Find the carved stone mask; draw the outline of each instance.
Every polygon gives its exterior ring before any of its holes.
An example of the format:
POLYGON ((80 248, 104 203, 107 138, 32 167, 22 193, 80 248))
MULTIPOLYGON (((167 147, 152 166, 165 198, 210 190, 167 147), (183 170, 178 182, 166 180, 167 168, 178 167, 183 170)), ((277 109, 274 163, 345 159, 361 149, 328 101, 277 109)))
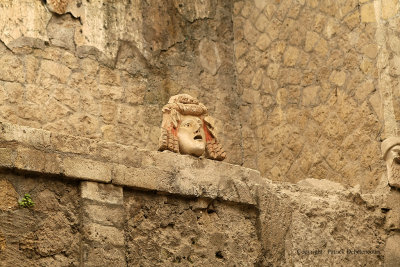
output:
POLYGON ((200 118, 193 116, 189 115, 185 115, 181 117, 181 122, 178 128, 177 135, 178 135, 179 149, 180 153, 193 155, 198 157, 204 154, 206 146, 205 134, 203 126, 203 122, 200 118))
POLYGON ((388 181, 389 185, 400 189, 400 137, 390 137, 388 138, 382 142, 381 147, 383 155, 384 160, 386 161, 388 181))
POLYGON ((207 113, 207 108, 195 98, 186 94, 180 94, 171 97, 168 103, 162 109, 163 115, 163 119, 161 127, 161 134, 159 142, 159 151, 168 150, 177 153, 192 155, 198 157, 203 156, 210 159, 219 160, 225 160, 226 154, 216 136, 215 121, 207 113))

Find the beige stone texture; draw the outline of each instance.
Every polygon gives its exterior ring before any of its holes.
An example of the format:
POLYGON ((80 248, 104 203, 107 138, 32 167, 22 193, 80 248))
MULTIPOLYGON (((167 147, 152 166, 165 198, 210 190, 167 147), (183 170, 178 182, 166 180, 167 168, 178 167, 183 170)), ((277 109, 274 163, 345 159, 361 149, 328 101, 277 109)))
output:
POLYGON ((398 1, 394 0, 383 0, 382 3, 382 18, 384 19, 388 19, 394 16, 398 13, 398 8, 399 4, 398 1))
POLYGON ((394 233, 393 235, 389 237, 386 243, 385 252, 385 265, 390 267, 398 265, 398 263, 400 259, 400 253, 399 255, 400 248, 399 243, 400 245, 400 237, 398 233, 394 233))
POLYGON ((215 75, 219 69, 221 65, 221 59, 219 55, 219 53, 218 46, 213 41, 206 39, 204 39, 200 41, 199 45, 200 61, 203 68, 208 71, 211 75, 215 75))
POLYGON ((373 2, 369 2, 371 3, 367 3, 361 6, 361 22, 365 23, 376 22, 375 8, 373 2))
MULTIPOLYGON (((398 76, 396 55, 389 56, 390 51, 397 53, 397 34, 392 34, 385 25, 375 23, 384 4, 375 11, 375 2, 343 1, 307 1, 303 2, 282 1, 268 3, 263 10, 267 23, 264 29, 257 25, 257 19, 246 16, 239 12, 233 17, 247 27, 243 28, 243 35, 251 36, 252 28, 248 25, 254 25, 261 35, 266 34, 271 38, 264 55, 254 53, 257 43, 248 42, 247 53, 244 42, 240 42, 241 59, 236 62, 238 85, 243 86, 242 103, 243 107, 239 108, 242 124, 243 152, 244 166, 259 169, 261 173, 275 180, 295 182, 305 178, 328 179, 354 186, 360 184, 362 189, 367 191, 374 190, 385 168, 378 154, 380 141, 386 134, 380 131, 384 125, 392 125, 384 132, 395 132, 393 114, 394 109, 390 110, 393 92, 388 75, 398 76), (260 74, 260 68, 264 70, 263 86, 258 87, 256 72, 260 74), (358 151, 356 143, 372 152, 369 156, 361 156, 362 152, 358 151), (267 100, 260 111, 258 98, 267 100), (255 133, 245 133, 248 129, 252 129, 255 133), (257 94, 247 88, 257 89, 257 94)), ((247 10, 258 9, 255 4, 245 3, 247 10)), ((395 32, 396 22, 390 22, 395 32)), ((235 35, 235 47, 240 44, 235 35)), ((240 28, 234 23, 234 30, 240 28)))
POLYGON ((260 35, 256 43, 256 45, 260 50, 265 51, 269 46, 271 42, 271 41, 269 37, 266 33, 264 33, 260 35))
MULTIPOLYGON (((51 138, 45 138, 47 131, 2 123, 2 145, 17 154, 12 166, 2 166, 4 180, 17 192, 30 192, 35 205, 35 213, 17 214, 0 212, 0 216, 29 216, 28 225, 25 217, 5 230, 6 239, 14 240, 11 231, 25 229, 38 229, 33 226, 40 216, 39 230, 23 235, 18 243, 11 242, 0 257, 6 264, 12 260, 19 262, 31 255, 31 262, 43 262, 94 265, 102 263, 113 264, 127 263, 132 265, 158 262, 169 263, 229 264, 239 262, 243 265, 284 265, 300 262, 304 265, 319 265, 327 262, 332 265, 348 262, 352 264, 376 265, 383 264, 383 250, 387 263, 396 256, 392 241, 384 242, 387 236, 386 229, 396 229, 399 193, 395 190, 388 191, 385 183, 373 193, 362 194, 359 185, 353 188, 347 188, 340 183, 324 179, 302 179, 297 185, 288 183, 274 183, 255 170, 232 164, 168 152, 152 152, 122 145, 53 133, 51 138), (61 158, 63 171, 43 179, 43 163, 16 164, 19 158, 28 158, 33 155, 40 162, 49 155, 53 158, 61 158), (105 160, 112 170, 111 180, 102 182, 88 181, 88 173, 98 177, 105 160), (342 246, 346 251, 346 255, 332 256, 330 251, 342 246), (17 243, 23 252, 11 258, 13 248, 17 243), (7 173, 11 169, 24 172, 24 177, 7 173), (165 254, 153 253, 161 247, 170 252, 165 254), (309 251, 320 251, 319 257, 311 257, 309 251), (26 139, 24 133, 31 132, 36 138, 26 139), (358 251, 369 251, 367 255, 352 255, 358 251), (90 150, 75 149, 84 144, 90 150), (64 141, 63 146, 54 142, 60 139, 64 141), (124 257, 126 249, 133 256, 124 257), (389 212, 382 213, 381 208, 389 212)), ((312 145, 302 148, 303 144, 292 141, 286 145, 283 157, 293 159, 291 154, 306 149, 306 159, 311 158, 310 173, 318 177, 329 174, 329 167, 322 157, 326 158, 335 168, 343 155, 339 150, 314 153, 312 145)), ((282 140, 286 131, 271 128, 265 130, 264 134, 272 132, 276 138, 270 138, 271 152, 280 150, 281 144, 273 144, 274 140, 282 140)), ((283 175, 284 169, 291 169, 282 162, 272 162, 272 175, 283 175)), ((293 108, 287 115, 301 124, 303 119, 293 108)), ((373 147, 362 147, 366 155, 377 153, 373 147)), ((322 119, 330 113, 319 109, 317 113, 322 119)), ((361 164, 369 164, 369 157, 360 157, 361 164)), ((326 129, 333 135, 339 135, 334 130, 340 127, 326 129)), ((0 225, 9 225, 11 220, 0 220, 0 225)), ((303 171, 305 163, 301 163, 295 172, 303 171)), ((299 134, 293 140, 304 142, 299 134)), ((347 118, 343 111, 337 115, 347 118)), ((347 140, 347 145, 353 145, 352 140, 347 140)), ((355 139, 366 138, 359 135, 355 139)))
MULTIPOLYGON (((51 1, 46 4, 29 4, 27 0, 17 4, 6 1, 2 7, 7 15, 1 23, 7 28, 7 18, 16 22, 12 29, 20 34, 1 36, 0 62, 4 66, 0 76, 0 98, 5 100, 0 107, 0 119, 13 123, 60 132, 71 135, 102 139, 157 150, 157 133, 161 118, 160 106, 164 105, 169 96, 180 93, 190 93, 199 97, 202 101, 214 98, 214 103, 207 104, 222 121, 221 136, 232 135, 227 139, 227 146, 233 150, 228 160, 233 163, 241 163, 239 135, 234 134, 239 131, 238 118, 233 115, 238 96, 234 90, 234 69, 231 56, 233 49, 231 43, 233 32, 231 19, 224 15, 230 8, 230 4, 211 1, 186 2, 170 1, 159 10, 152 4, 148 6, 123 2, 113 5, 105 1, 78 3, 74 1, 51 1), (131 126, 117 120, 120 109, 126 105, 141 112, 130 120, 131 126), (32 10, 31 21, 21 17, 24 12, 16 12, 20 10, 32 10), (221 93, 216 99, 211 88, 221 88, 221 93), (189 27, 190 37, 182 35, 184 27, 189 27), (224 107, 218 106, 221 100, 228 104, 224 107), (110 101, 106 108, 105 100, 110 101), (210 21, 214 26, 208 27, 210 21)), ((261 39, 263 49, 269 43, 265 36, 261 39)))
MULTIPOLYGON (((0 196, 0 210, 5 211, 17 208, 18 206, 18 195, 13 186, 10 182, 4 179, 1 179, 0 182, 1 189, 0 196)), ((4 248, 5 244, 4 236, 2 242, 0 242, 1 243, 3 243, 3 249, 0 249, 1 252, 4 248)))
POLYGON ((126 246, 127 252, 127 265, 134 266, 160 264, 160 266, 189 265, 216 266, 220 265, 231 266, 235 265, 246 266, 253 266, 258 264, 262 249, 257 239, 256 228, 256 211, 253 207, 236 206, 226 202, 212 201, 206 198, 186 199, 168 195, 158 195, 148 194, 136 191, 126 190, 126 212, 132 214, 126 225, 126 238, 132 241, 126 246))
POLYGON ((111 166, 110 164, 94 161, 88 159, 75 157, 67 157, 62 160, 63 170, 65 175, 78 178, 81 177, 90 181, 94 181, 109 182, 111 181, 111 166))
POLYGON ((100 243, 105 243, 114 246, 123 246, 124 244, 124 234, 121 230, 114 227, 106 226, 94 223, 91 223, 84 226, 84 233, 85 237, 92 241, 100 243))
MULTIPOLYGON (((397 259, 393 238, 387 241, 386 252, 381 248, 386 236, 374 228, 396 231, 398 223, 398 210, 391 208, 386 213, 386 227, 376 208, 340 187, 321 179, 338 182, 345 188, 359 185, 360 192, 374 192, 387 170, 380 154, 380 143, 391 136, 400 136, 400 93, 398 79, 400 67, 398 0, 369 1, 290 0, 274 1, 252 0, 225 1, 169 0, 160 5, 158 1, 77 1, 73 0, 25 1, 5 0, 0 5, 0 63, 2 67, 0 74, 0 162, 2 169, 34 175, 26 184, 21 176, 12 183, 19 195, 32 191, 33 180, 42 175, 53 178, 63 174, 67 184, 69 178, 94 181, 196 198, 228 200, 234 207, 227 216, 239 215, 236 204, 241 203, 254 207, 256 201, 254 186, 262 181, 296 182, 306 179, 293 189, 267 189, 284 199, 276 190, 285 191, 290 201, 264 205, 274 211, 291 206, 293 210, 258 221, 253 217, 246 225, 239 216, 236 222, 253 230, 235 233, 253 241, 257 239, 254 230, 261 221, 285 222, 272 226, 262 249, 257 245, 255 251, 245 251, 250 256, 249 265, 314 265, 327 264, 382 265, 382 257, 313 257, 297 254, 297 247, 317 247, 324 242, 335 247, 337 239, 349 246, 368 250, 353 240, 376 245, 385 256, 388 266, 397 259), (206 160, 155 152, 160 134, 161 110, 171 95, 187 93, 198 98, 218 120, 218 136, 227 152, 226 164, 218 167, 206 160), (339 189, 329 191, 326 204, 318 190, 325 187, 339 189), (316 199, 320 206, 318 212, 309 206, 316 199), (350 230, 352 225, 361 225, 358 235, 350 230), (261 172, 235 166, 230 163, 252 168, 261 172), (307 192, 305 186, 318 188, 307 192), (364 227, 369 220, 371 228, 364 227)), ((0 224, 7 225, 0 233, 6 240, 6 254, 0 253, 0 261, 6 265, 24 265, 27 256, 40 266, 77 266, 80 258, 95 265, 126 265, 125 252, 105 246, 95 248, 90 241, 83 244, 85 254, 78 256, 77 225, 74 202, 67 208, 62 196, 73 191, 62 192, 52 185, 45 189, 43 184, 32 194, 38 201, 35 220, 29 210, 1 211, 0 224), (16 232, 5 231, 14 219, 16 232)), ((207 260, 194 252, 195 265, 227 265, 241 261, 234 255, 242 255, 229 246, 227 250, 211 245, 220 237, 206 237, 200 243, 206 250, 207 260)), ((167 265, 176 264, 187 265, 191 243, 190 239, 159 254, 141 254, 139 247, 126 248, 132 255, 149 257, 167 265)), ((94 217, 98 208, 84 218, 102 226, 119 227, 111 218, 114 210, 102 220, 94 217)), ((154 238, 161 235, 166 243, 177 228, 168 224, 155 228, 154 238)), ((133 229, 132 237, 158 252, 150 236, 145 243, 133 229)), ((213 224, 213 210, 201 219, 213 224)), ((133 198, 132 203, 141 203, 146 197, 133 198)), ((196 225, 204 235, 209 228, 196 225)), ((131 265, 140 264, 128 256, 131 265)), ((84 199, 85 205, 95 200, 84 199)), ((139 211, 136 218, 140 221, 142 215, 139 211)))
POLYGON ((346 77, 346 73, 343 71, 339 71, 341 72, 334 71, 330 76, 330 81, 336 85, 339 86, 343 86, 345 82, 346 77))
POLYGON ((2 30, 0 37, 4 44, 10 47, 25 45, 31 46, 36 44, 40 44, 48 40, 46 29, 47 24, 51 17, 51 15, 44 7, 41 2, 35 1, 15 1, 7 0, 2 2, 0 13, 5 15, 1 17, 0 23, 0 27, 2 30), (35 40, 41 40, 41 43, 35 43, 35 40))
POLYGON ((382 265, 384 260, 381 256, 384 252, 386 235, 381 227, 383 216, 377 205, 379 202, 370 201, 372 198, 367 195, 360 195, 355 188, 351 190, 345 190, 341 184, 326 180, 312 179, 307 179, 300 182, 298 187, 293 185, 284 186, 271 183, 260 196, 261 206, 260 219, 267 224, 262 224, 261 231, 261 241, 263 245, 263 250, 270 252, 263 257, 262 265, 293 265, 297 264, 306 265, 340 265, 344 263, 352 265, 362 264, 367 265, 382 265), (354 250, 366 251, 356 256, 354 250), (357 224, 353 219, 357 218, 357 224), (333 252, 342 250, 342 252, 333 252))
POLYGON ((0 231, 0 251, 1 251, 5 250, 6 246, 6 241, 3 233, 0 231))
POLYGON ((284 65, 292 67, 292 66, 296 65, 299 56, 299 52, 297 48, 293 47, 288 47, 286 51, 283 56, 283 61, 284 65))
POLYGON ((302 101, 303 105, 307 106, 312 105, 316 105, 318 102, 318 92, 320 91, 320 87, 316 86, 310 86, 303 89, 303 97, 302 101))
POLYGON ((170 152, 165 152, 161 153, 150 153, 144 160, 143 168, 128 167, 121 165, 117 165, 114 170, 113 184, 122 185, 127 185, 136 188, 141 188, 147 190, 154 190, 199 197, 219 198, 235 202, 255 203, 255 185, 260 182, 259 172, 245 168, 241 169, 236 166, 227 164, 223 169, 218 168, 219 163, 203 159, 196 159, 190 156, 176 155, 170 152), (172 166, 180 169, 175 174, 172 166), (205 163, 209 168, 203 169, 205 163), (227 177, 239 177, 233 179, 227 177))
POLYGON ((122 204, 123 196, 122 187, 115 186, 110 184, 102 184, 94 182, 81 182, 81 196, 83 199, 87 199, 105 203, 112 204, 122 204))
POLYGON ((319 37, 317 33, 310 31, 308 31, 306 37, 305 46, 304 48, 306 52, 310 52, 315 46, 319 39, 319 37))
POLYGON ((70 265, 75 266, 79 265, 80 259, 80 246, 81 234, 77 227, 80 223, 80 210, 78 188, 76 184, 57 179, 53 179, 43 178, 43 175, 18 175, 12 174, 2 171, 2 181, 7 180, 15 189, 18 193, 13 202, 18 206, 18 198, 22 198, 25 193, 29 193, 35 205, 30 208, 20 208, 4 211, 0 211, 0 244, 1 248, 0 263, 1 266, 11 266, 15 264, 22 266, 26 265, 51 266, 66 266, 70 265))

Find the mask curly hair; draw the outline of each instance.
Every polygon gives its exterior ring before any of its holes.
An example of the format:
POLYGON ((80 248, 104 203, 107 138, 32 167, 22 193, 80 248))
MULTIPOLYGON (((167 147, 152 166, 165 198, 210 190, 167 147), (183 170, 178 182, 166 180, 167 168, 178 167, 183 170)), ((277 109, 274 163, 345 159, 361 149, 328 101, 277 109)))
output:
POLYGON ((207 108, 195 98, 186 94, 180 94, 171 97, 168 103, 162 108, 163 115, 163 119, 161 127, 161 135, 159 141, 159 151, 169 150, 176 153, 179 153, 179 145, 177 133, 178 127, 181 121, 181 115, 188 115, 197 116, 203 120, 203 126, 206 138, 206 146, 205 157, 210 159, 219 160, 225 160, 226 154, 221 145, 216 139, 213 119, 207 116, 207 108))

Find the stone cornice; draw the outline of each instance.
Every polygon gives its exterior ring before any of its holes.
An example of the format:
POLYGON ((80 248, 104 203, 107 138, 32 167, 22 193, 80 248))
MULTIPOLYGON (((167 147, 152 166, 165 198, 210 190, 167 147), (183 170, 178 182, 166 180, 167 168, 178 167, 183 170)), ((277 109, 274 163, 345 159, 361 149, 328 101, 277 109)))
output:
POLYGON ((60 176, 64 178, 99 182, 140 189, 180 195, 187 197, 204 197, 229 201, 246 204, 255 205, 257 186, 263 183, 259 171, 227 163, 168 152, 157 152, 142 150, 135 147, 74 136, 60 134, 43 130, 0 122, 0 167, 20 171, 60 176))

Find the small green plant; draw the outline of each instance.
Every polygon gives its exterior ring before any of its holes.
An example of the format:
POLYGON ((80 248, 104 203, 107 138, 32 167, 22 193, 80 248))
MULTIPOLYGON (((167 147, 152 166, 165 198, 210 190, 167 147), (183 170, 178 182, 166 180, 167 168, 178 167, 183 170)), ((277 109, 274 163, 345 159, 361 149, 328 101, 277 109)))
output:
POLYGON ((20 206, 20 207, 27 208, 33 207, 35 204, 32 199, 30 195, 31 194, 25 194, 21 201, 18 202, 20 206))

